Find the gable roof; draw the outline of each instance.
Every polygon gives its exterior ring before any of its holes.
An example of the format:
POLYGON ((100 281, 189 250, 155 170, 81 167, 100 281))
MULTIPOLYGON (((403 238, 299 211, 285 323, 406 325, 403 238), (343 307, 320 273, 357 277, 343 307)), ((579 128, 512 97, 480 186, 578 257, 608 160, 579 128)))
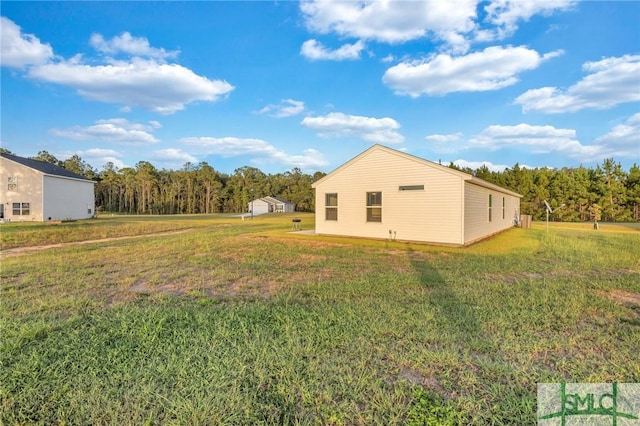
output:
POLYGON ((264 197, 264 199, 272 200, 276 202, 276 203, 289 204, 294 204, 289 201, 277 197, 271 196, 266 196, 268 197, 264 197))
POLYGON ((5 153, 0 153, 1 157, 14 162, 38 171, 46 175, 82 180, 94 182, 86 177, 70 171, 56 165, 49 163, 27 158, 17 156, 5 153))
POLYGON ((466 173, 416 156, 381 145, 376 144, 340 166, 317 181, 312 184, 313 189, 317 187, 317 185, 331 177, 331 176, 348 167, 373 151, 383 151, 393 155, 401 157, 447 173, 455 175, 470 183, 487 188, 499 191, 522 199, 522 195, 519 194, 466 173))
POLYGON ((262 201, 268 204, 273 204, 271 205, 278 204, 294 204, 290 202, 283 199, 278 198, 278 197, 267 196, 265 197, 258 198, 254 200, 253 201, 253 202, 260 201, 262 201))

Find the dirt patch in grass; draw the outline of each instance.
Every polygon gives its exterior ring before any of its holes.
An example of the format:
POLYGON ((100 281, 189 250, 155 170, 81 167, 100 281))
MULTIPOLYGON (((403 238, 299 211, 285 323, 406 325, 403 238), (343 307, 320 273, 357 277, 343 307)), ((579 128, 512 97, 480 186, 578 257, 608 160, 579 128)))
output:
MULTIPOLYGON (((266 298, 274 296, 281 289, 281 285, 280 285, 274 281, 257 281, 253 278, 248 280, 242 280, 233 282, 230 286, 220 289, 218 294, 222 296, 249 296, 253 297, 256 296, 266 298)), ((214 296, 215 292, 213 292, 214 296)))
POLYGON ((156 286, 151 286, 144 282, 136 283, 136 284, 129 288, 129 291, 135 293, 151 293, 155 292, 170 295, 181 295, 185 293, 186 289, 178 287, 177 285, 169 284, 162 285, 156 286))
POLYGON ((256 297, 266 299, 272 297, 282 289, 282 285, 274 281, 259 281, 254 278, 241 276, 234 279, 222 280, 215 282, 196 284, 170 282, 158 284, 154 284, 144 281, 140 281, 131 286, 124 292, 116 290, 110 295, 109 299, 108 307, 112 306, 117 302, 130 299, 129 295, 151 295, 156 294, 168 296, 189 296, 210 299, 224 299, 238 297, 256 297))
POLYGON ((22 247, 0 250, 0 258, 22 255, 30 252, 65 247, 75 245, 80 245, 115 241, 160 236, 172 235, 185 233, 193 230, 191 229, 180 229, 182 230, 137 235, 116 237, 112 237, 100 239, 86 240, 73 242, 50 244, 46 245, 22 247))
POLYGON ((610 299, 620 304, 631 307, 640 307, 640 294, 626 291, 622 290, 614 290, 608 294, 610 299))
POLYGON ((556 270, 542 273, 536 272, 500 273, 494 273, 484 274, 484 279, 491 281, 500 281, 510 283, 514 283, 523 280, 541 280, 546 278, 551 279, 568 277, 579 278, 621 277, 638 273, 638 271, 627 269, 617 269, 597 270, 592 270, 577 271, 573 270, 556 270))
POLYGON ((421 386, 426 389, 445 397, 449 397, 438 380, 434 377, 423 373, 416 369, 405 366, 403 366, 398 374, 397 378, 401 380, 405 380, 410 382, 421 386))
POLYGON ((622 315, 619 319, 620 322, 629 324, 635 326, 640 326, 640 294, 623 290, 617 289, 610 292, 602 292, 603 296, 608 298, 614 302, 625 307, 626 315, 622 315))

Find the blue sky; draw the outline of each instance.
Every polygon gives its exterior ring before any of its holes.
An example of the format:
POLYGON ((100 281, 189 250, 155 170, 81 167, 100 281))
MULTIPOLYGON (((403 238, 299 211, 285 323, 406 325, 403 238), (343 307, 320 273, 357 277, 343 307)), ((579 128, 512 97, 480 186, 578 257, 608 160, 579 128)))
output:
POLYGON ((640 2, 546 0, 333 2, 327 0, 298 2, 1 2, 1 145, 20 156, 34 156, 43 149, 63 160, 76 153, 99 171, 109 160, 121 169, 147 160, 158 168, 179 169, 187 162, 206 162, 225 174, 243 166, 254 166, 267 173, 279 173, 298 167, 305 172, 330 171, 377 142, 433 161, 500 170, 518 163, 530 167, 556 167, 593 166, 611 157, 627 168, 640 160, 640 2))

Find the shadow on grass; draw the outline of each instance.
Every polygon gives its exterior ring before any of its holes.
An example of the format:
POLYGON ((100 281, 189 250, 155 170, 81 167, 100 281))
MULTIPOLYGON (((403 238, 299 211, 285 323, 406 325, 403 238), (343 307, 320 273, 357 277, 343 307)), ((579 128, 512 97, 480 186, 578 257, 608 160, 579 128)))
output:
MULTIPOLYGON (((439 325, 442 331, 442 336, 459 346, 460 352, 464 353, 466 349, 472 348, 474 342, 488 342, 483 335, 482 329, 478 321, 474 307, 458 297, 454 288, 444 280, 437 270, 424 258, 410 249, 408 255, 413 269, 416 273, 419 281, 424 288, 430 290, 429 300, 436 310, 439 325)), ((492 350, 496 348, 489 347, 485 349, 492 350)))
POLYGON ((512 409, 500 406, 511 397, 519 399, 523 391, 514 381, 512 373, 501 358, 500 349, 495 341, 483 329, 482 315, 473 301, 465 300, 458 289, 446 281, 424 256, 409 249, 408 254, 411 265, 421 285, 429 292, 428 301, 433 307, 438 335, 434 350, 439 354, 432 358, 434 364, 425 366, 425 370, 435 371, 434 379, 439 387, 427 386, 415 393, 421 398, 415 398, 410 411, 414 416, 417 409, 423 422, 412 422, 412 424, 461 424, 490 421, 503 416, 507 419, 511 416, 520 417, 523 413, 508 412, 512 409), (469 411, 470 403, 476 412, 479 406, 486 405, 482 413, 469 411), (433 395, 425 398, 423 390, 433 395))

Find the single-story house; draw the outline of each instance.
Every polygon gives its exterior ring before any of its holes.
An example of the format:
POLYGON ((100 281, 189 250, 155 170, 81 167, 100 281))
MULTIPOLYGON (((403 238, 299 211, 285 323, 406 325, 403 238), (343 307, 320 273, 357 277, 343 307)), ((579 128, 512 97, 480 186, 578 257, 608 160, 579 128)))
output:
POLYGON ((4 153, 0 153, 0 219, 15 221, 19 220, 24 221, 70 220, 90 218, 94 216, 95 208, 94 181, 50 163, 34 160, 4 153))
POLYGON ((255 215, 270 213, 278 213, 295 212, 295 204, 285 200, 275 197, 267 196, 248 202, 248 211, 255 215))
POLYGON ((514 226, 519 217, 521 195, 468 174, 415 156, 380 145, 374 145, 314 183, 316 202, 315 232, 319 234, 400 240, 450 245, 468 245, 514 226))

